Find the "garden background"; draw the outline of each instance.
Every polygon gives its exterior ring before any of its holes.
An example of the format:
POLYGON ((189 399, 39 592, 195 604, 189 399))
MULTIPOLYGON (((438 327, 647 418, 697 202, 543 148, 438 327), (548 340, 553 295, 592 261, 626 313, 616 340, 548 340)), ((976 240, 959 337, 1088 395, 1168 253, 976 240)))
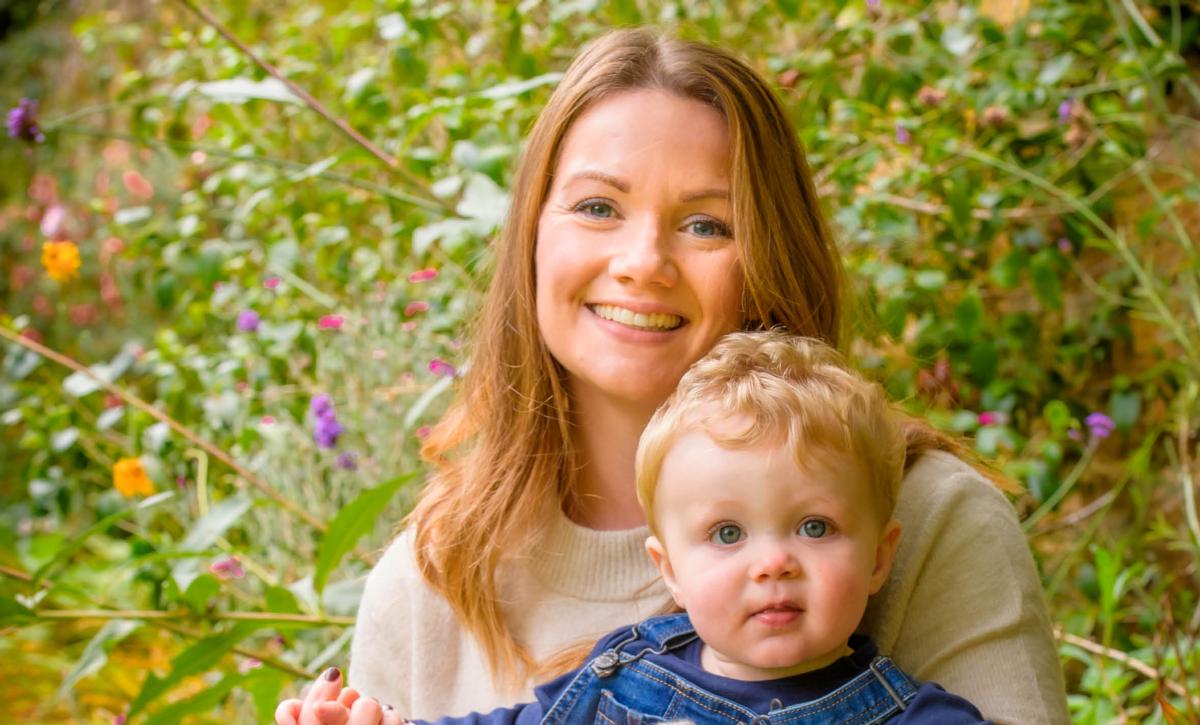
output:
POLYGON ((1065 0, 676 2, 359 0, 204 4, 199 0, 44 0, 0 5, 0 107, 12 110, 0 149, 0 667, 0 709, 18 722, 238 722, 267 719, 276 701, 329 664, 344 664, 362 576, 391 535, 422 479, 416 449, 470 360, 459 341, 488 274, 488 241, 505 214, 507 185, 522 137, 573 53, 605 28, 648 21, 735 49, 773 81, 794 118, 856 283, 851 357, 894 395, 947 430, 959 431, 1020 484, 1014 499, 1045 580, 1076 722, 1200 722, 1200 527, 1196 500, 1200 460, 1200 5, 1194 0, 1065 0))

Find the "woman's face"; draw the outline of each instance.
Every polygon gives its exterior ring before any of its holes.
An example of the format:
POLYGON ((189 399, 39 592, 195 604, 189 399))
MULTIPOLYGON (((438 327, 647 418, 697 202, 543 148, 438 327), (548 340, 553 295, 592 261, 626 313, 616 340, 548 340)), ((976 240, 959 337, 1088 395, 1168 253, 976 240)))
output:
POLYGON ((572 392, 578 396, 599 395, 627 405, 652 409, 670 393, 688 366, 711 348, 719 337, 742 326, 742 278, 732 233, 729 145, 724 117, 703 103, 660 90, 634 90, 620 93, 595 104, 576 120, 564 138, 549 195, 539 218, 536 254, 536 298, 538 325, 548 349, 567 371, 572 392))

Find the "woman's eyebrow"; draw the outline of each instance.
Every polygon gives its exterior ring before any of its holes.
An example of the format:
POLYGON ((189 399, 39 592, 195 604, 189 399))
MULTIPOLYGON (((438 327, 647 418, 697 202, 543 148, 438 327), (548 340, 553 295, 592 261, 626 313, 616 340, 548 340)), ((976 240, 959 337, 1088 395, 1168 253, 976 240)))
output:
POLYGON ((564 185, 570 184, 578 180, 585 179, 595 180, 606 184, 615 188, 623 193, 628 193, 630 187, 629 183, 619 178, 603 172, 592 170, 584 170, 574 173, 565 180, 564 185))
POLYGON ((719 188, 711 188, 685 192, 680 195, 680 201, 687 202, 708 198, 725 199, 729 199, 729 194, 728 190, 719 188))

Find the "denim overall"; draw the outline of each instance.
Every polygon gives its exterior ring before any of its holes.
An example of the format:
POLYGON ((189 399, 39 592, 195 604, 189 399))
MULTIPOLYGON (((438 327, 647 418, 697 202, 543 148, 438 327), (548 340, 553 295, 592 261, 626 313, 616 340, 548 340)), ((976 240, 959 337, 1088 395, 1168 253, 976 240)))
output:
POLYGON ((858 725, 881 722, 903 710, 916 693, 918 685, 898 669, 888 657, 876 656, 865 671, 820 699, 759 713, 698 687, 653 661, 654 657, 693 641, 697 636, 685 613, 649 619, 630 629, 628 635, 584 664, 541 720, 546 725, 575 725, 592 722, 602 725, 637 725, 688 720, 699 725, 734 724, 761 725, 785 723, 816 725, 852 723, 858 725))

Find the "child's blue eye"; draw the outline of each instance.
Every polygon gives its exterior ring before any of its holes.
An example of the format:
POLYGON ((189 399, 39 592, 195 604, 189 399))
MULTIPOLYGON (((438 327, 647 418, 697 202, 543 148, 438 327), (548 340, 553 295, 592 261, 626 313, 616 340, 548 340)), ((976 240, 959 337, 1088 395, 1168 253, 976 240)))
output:
POLYGON ((733 545, 745 537, 740 527, 734 524, 723 524, 712 532, 709 539, 714 543, 725 545, 733 545))
POLYGON ((828 525, 825 521, 818 519, 809 519, 801 524, 800 529, 801 535, 812 538, 820 538, 825 536, 828 532, 828 525))

